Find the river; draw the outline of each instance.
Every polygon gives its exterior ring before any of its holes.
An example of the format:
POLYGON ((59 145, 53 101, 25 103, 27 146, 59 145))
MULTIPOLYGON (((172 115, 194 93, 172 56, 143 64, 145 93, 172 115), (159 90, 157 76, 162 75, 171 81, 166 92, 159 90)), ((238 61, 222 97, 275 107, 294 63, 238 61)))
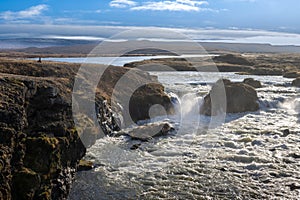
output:
MULTIPOLYGON (((193 58, 197 57, 218 56, 217 54, 191 54, 187 55, 188 54, 184 55, 177 56, 167 55, 147 56, 132 56, 112 57, 107 56, 103 57, 75 57, 71 58, 71 57, 64 58, 56 57, 52 57, 42 58, 42 60, 49 61, 63 62, 78 63, 83 63, 102 64, 107 65, 122 66, 127 63, 152 59, 169 58, 193 58)), ((34 58, 31 60, 38 60, 38 58, 34 58)))
MULTIPOLYGON (((90 171, 78 172, 69 199, 123 199, 276 199, 300 199, 299 190, 293 189, 293 185, 299 185, 300 175, 300 124, 300 104, 299 89, 290 86, 291 79, 282 78, 282 76, 247 76, 230 73, 192 72, 151 72, 166 87, 166 92, 177 96, 180 102, 180 106, 187 112, 191 112, 188 119, 191 124, 178 134, 174 134, 167 137, 154 139, 148 142, 133 141, 127 137, 114 138, 110 137, 101 138, 91 147, 87 151, 86 159, 93 161, 97 167, 90 171), (224 122, 218 126, 210 129, 203 129, 198 127, 199 119, 204 126, 210 118, 193 112, 193 100, 185 97, 194 93, 206 94, 211 88, 211 84, 221 77, 235 81, 241 81, 245 78, 251 77, 262 82, 263 87, 257 90, 259 99, 260 111, 227 115, 224 122), (137 150, 129 150, 133 144, 141 144, 137 150), (291 132, 288 136, 282 134, 287 128, 291 132)), ((156 119, 168 121, 175 126, 179 123, 175 118, 164 118, 156 119)))

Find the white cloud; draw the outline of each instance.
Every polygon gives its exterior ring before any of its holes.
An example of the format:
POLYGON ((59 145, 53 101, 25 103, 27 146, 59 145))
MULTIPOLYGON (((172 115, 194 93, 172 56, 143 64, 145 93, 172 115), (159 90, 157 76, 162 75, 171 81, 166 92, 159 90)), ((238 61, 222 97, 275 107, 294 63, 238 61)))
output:
POLYGON ((112 1, 108 4, 112 7, 120 8, 124 8, 134 6, 136 5, 136 2, 135 1, 127 0, 114 0, 112 1))
POLYGON ((172 11, 200 11, 202 8, 199 6, 206 4, 208 4, 208 2, 204 1, 185 0, 181 0, 171 1, 167 0, 169 1, 150 2, 147 2, 144 4, 140 6, 132 7, 131 10, 150 10, 165 11, 163 10, 172 11))
POLYGON ((208 5, 208 1, 190 0, 174 0, 154 1, 147 1, 142 3, 138 3, 134 1, 128 0, 112 0, 109 5, 112 7, 119 8, 125 8, 130 7, 130 10, 145 10, 166 11, 204 11, 204 10, 208 11, 212 11, 212 9, 206 8, 202 8, 203 5, 208 5))
POLYGON ((27 19, 36 17, 42 14, 42 12, 48 9, 48 6, 44 4, 40 4, 42 5, 33 6, 27 9, 15 12, 9 11, 7 11, 0 13, 0 19, 7 20, 7 21, 11 21, 23 19, 27 19))
POLYGON ((206 4, 208 5, 208 2, 204 1, 190 0, 177 0, 176 2, 184 4, 188 4, 194 6, 206 4))

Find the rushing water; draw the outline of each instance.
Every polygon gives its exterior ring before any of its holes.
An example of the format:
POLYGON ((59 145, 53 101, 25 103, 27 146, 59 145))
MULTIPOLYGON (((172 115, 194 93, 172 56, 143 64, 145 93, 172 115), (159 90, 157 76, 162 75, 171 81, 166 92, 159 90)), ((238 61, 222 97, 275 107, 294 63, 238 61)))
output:
MULTIPOLYGON (((263 88, 257 89, 260 103, 260 111, 254 112, 227 115, 224 123, 216 128, 208 130, 196 127, 199 119, 204 124, 210 117, 201 116, 196 113, 189 114, 190 124, 179 134, 172 134, 167 137, 154 139, 148 142, 133 141, 126 137, 115 138, 107 137, 98 140, 87 152, 86 158, 92 160, 97 166, 93 171, 79 172, 70 195, 70 199, 300 199, 300 189, 294 189, 292 185, 300 185, 300 135, 299 116, 300 106, 299 89, 290 86, 291 80, 276 76, 243 76, 230 73, 180 72, 153 72, 165 86, 167 92, 179 96, 181 104, 187 111, 194 104, 190 102, 191 98, 184 98, 189 93, 206 94, 210 89, 210 84, 216 81, 219 77, 224 77, 234 81, 241 81, 245 78, 252 77, 263 82, 263 88), (136 150, 130 150, 131 145, 141 143, 140 147, 136 150), (290 134, 286 136, 282 135, 284 129, 290 129, 290 134)), ((167 119, 176 125, 176 120, 167 119)))

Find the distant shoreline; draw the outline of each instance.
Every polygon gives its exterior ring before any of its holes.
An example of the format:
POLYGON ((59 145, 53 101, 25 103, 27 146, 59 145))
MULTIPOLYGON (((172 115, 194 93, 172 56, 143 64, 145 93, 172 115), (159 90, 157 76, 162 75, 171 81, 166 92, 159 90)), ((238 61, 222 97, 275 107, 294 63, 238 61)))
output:
MULTIPOLYGON (((41 48, 37 47, 33 47, 13 49, 0 49, 0 57, 20 58, 53 57, 61 58, 64 57, 90 57, 121 56, 117 53, 113 54, 109 53, 101 54, 94 54, 93 49, 99 45, 99 43, 91 42, 87 44, 80 44, 79 40, 77 45, 75 41, 73 45, 67 45, 43 47, 41 48)), ((300 53, 300 46, 284 45, 280 45, 241 43, 230 43, 208 42, 199 42, 200 47, 203 47, 203 51, 205 51, 210 54, 242 53, 271 53, 289 54, 300 53)), ((188 43, 182 42, 175 46, 174 52, 164 50, 151 48, 147 49, 138 49, 132 52, 122 55, 122 57, 131 56, 146 56, 169 55, 176 55, 176 50, 181 49, 181 53, 188 54, 199 54, 199 52, 194 52, 187 47, 189 47, 188 43)), ((160 42, 153 42, 159 46, 163 43, 160 42)), ((144 41, 140 41, 140 44, 148 44, 144 41)), ((174 44, 170 42, 169 43, 165 42, 165 44, 174 44)), ((30 45, 35 46, 34 42, 30 45)), ((111 44, 112 48, 114 45, 112 42, 111 44)))

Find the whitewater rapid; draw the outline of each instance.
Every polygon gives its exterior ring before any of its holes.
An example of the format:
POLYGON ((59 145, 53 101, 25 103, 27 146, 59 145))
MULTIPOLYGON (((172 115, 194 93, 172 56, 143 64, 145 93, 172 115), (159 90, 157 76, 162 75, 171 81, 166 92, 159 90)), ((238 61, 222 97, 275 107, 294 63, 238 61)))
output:
MULTIPOLYGON (((152 72, 166 88, 166 92, 172 95, 182 105, 178 109, 185 120, 185 126, 179 133, 145 142, 135 141, 123 136, 119 138, 107 137, 98 140, 87 152, 86 159, 93 161, 97 167, 93 170, 78 173, 70 195, 69 199, 221 199, 300 199, 299 189, 293 189, 293 185, 300 185, 300 125, 300 104, 299 89, 289 86, 292 80, 283 78, 279 76, 243 76, 232 73, 184 72, 152 72), (212 84, 222 77, 234 81, 241 81, 245 78, 251 77, 262 82, 263 88, 257 89, 260 106, 260 110, 256 112, 230 114, 217 126, 209 129, 210 117, 199 115, 195 106, 199 106, 203 97, 210 89, 212 84), (129 150, 133 144, 140 144, 139 148, 135 150, 129 150)), ((165 120, 178 127, 183 124, 175 116, 167 119, 162 117, 153 120, 165 120)))

